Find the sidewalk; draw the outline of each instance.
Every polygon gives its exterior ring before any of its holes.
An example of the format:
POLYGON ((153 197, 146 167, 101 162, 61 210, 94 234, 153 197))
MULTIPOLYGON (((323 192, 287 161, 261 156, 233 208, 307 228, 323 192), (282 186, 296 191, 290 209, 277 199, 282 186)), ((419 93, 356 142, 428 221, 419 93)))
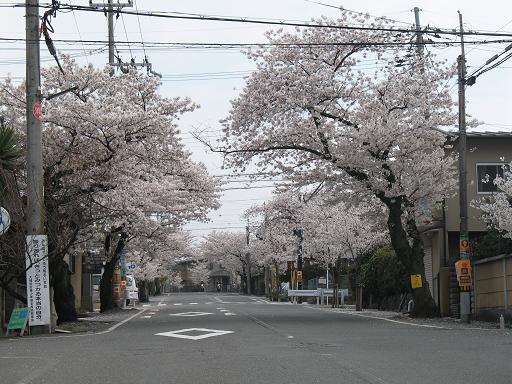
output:
POLYGON ((453 330, 466 329, 496 331, 504 332, 512 335, 512 329, 508 328, 500 331, 498 322, 494 323, 478 321, 473 321, 469 324, 461 322, 460 320, 448 317, 438 318, 412 318, 408 315, 403 313, 390 311, 382 311, 374 309, 363 309, 363 311, 355 311, 355 306, 345 306, 341 308, 333 308, 326 306, 321 306, 309 305, 310 308, 328 312, 344 314, 368 318, 373 318, 398 323, 409 324, 415 326, 453 330))
POLYGON ((79 314, 79 317, 77 321, 67 322, 57 326, 56 333, 82 333, 86 332, 91 333, 104 331, 116 324, 136 314, 143 309, 139 306, 134 307, 129 307, 125 309, 117 309, 103 313, 97 312, 88 312, 79 314))

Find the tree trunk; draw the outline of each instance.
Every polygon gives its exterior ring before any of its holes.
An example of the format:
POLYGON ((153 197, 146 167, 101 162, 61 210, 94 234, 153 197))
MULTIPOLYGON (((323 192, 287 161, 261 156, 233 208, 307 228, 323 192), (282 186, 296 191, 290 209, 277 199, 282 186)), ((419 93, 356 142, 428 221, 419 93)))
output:
POLYGON ((116 305, 114 300, 113 291, 112 280, 114 272, 114 268, 117 261, 116 257, 114 257, 106 263, 104 267, 104 271, 101 279, 100 288, 100 312, 104 312, 118 307, 116 305))
POLYGON ((414 219, 409 219, 406 224, 407 232, 404 228, 402 218, 403 212, 402 203, 402 199, 399 198, 389 199, 386 203, 389 209, 388 221, 387 222, 394 251, 408 272, 408 276, 418 274, 422 275, 422 287, 411 290, 414 303, 414 308, 411 315, 417 317, 433 317, 438 316, 438 310, 429 290, 428 283, 425 278, 425 270, 423 260, 424 254, 423 243, 414 219))
MULTIPOLYGON (((121 231, 121 235, 117 243, 115 250, 109 260, 105 265, 100 285, 100 312, 104 312, 118 307, 117 306, 114 299, 113 292, 112 280, 116 263, 119 262, 120 254, 123 250, 126 243, 127 235, 125 232, 121 231)), ((111 237, 113 232, 107 234, 105 241, 105 255, 111 255, 110 247, 111 237)))
POLYGON ((159 278, 155 278, 154 280, 155 288, 155 295, 160 295, 161 293, 161 283, 159 278))
POLYGON ((63 259, 58 258, 50 264, 51 279, 54 292, 54 300, 55 308, 58 317, 57 324, 70 321, 77 321, 77 314, 75 306, 75 297, 73 288, 71 284, 70 273, 68 265, 63 259))
POLYGON ((139 294, 140 302, 148 302, 149 300, 148 290, 147 286, 147 282, 144 280, 140 282, 139 289, 139 294))

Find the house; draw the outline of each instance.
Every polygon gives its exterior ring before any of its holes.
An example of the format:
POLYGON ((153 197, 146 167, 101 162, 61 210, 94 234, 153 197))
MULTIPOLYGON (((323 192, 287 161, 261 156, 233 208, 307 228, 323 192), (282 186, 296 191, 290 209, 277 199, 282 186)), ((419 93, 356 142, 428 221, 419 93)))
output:
MULTIPOLYGON (((458 193, 442 202, 442 207, 433 213, 432 221, 424 228, 422 228, 425 248, 425 275, 432 294, 440 310, 442 316, 459 316, 459 294, 454 265, 459 257, 459 198, 458 193)), ((468 228, 470 241, 486 233, 487 229, 480 210, 471 206, 470 202, 490 195, 497 190, 492 181, 497 175, 502 175, 502 166, 512 161, 512 132, 467 132, 467 199, 469 204, 468 209, 468 228), (483 182, 488 174, 490 182, 483 182)), ((446 150, 457 151, 457 141, 455 136, 452 142, 453 146, 446 150)))

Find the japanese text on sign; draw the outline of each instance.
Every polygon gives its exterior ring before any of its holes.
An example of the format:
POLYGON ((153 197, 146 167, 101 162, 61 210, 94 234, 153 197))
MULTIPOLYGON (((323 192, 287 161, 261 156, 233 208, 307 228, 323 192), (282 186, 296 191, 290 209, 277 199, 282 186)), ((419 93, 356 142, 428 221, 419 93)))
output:
POLYGON ((46 325, 50 324, 50 310, 49 279, 47 239, 46 235, 27 235, 26 240, 26 270, 27 290, 27 304, 30 309, 30 315, 29 322, 31 326, 40 325, 46 325))

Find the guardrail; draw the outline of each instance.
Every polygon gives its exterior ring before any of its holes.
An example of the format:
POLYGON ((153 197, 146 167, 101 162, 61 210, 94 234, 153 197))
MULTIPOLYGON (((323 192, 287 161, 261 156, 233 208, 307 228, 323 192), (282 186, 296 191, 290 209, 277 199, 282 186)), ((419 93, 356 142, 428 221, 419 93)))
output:
MULTIPOLYGON (((328 297, 333 297, 334 294, 333 289, 324 289, 320 288, 315 290, 288 290, 288 297, 317 297, 317 304, 324 304, 324 296, 328 305, 328 297)), ((348 289, 339 289, 338 294, 341 299, 341 304, 344 305, 344 298, 348 296, 348 289)))

